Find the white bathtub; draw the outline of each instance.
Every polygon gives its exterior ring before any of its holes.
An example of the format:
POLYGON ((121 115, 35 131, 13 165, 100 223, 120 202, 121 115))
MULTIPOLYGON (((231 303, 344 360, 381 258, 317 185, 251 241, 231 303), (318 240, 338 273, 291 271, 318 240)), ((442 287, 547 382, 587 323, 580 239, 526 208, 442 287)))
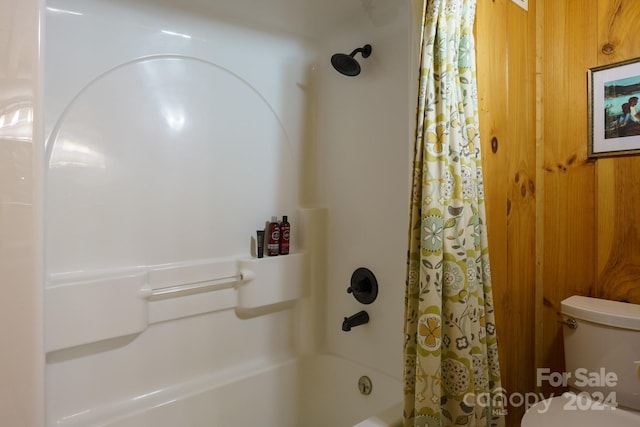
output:
MULTIPOLYGON (((399 380, 344 359, 327 355, 317 355, 296 359, 292 359, 266 367, 247 367, 244 376, 232 371, 178 385, 56 421, 55 425, 69 427, 88 427, 92 426, 115 427, 325 427, 350 427, 392 407, 401 408, 398 404, 402 397, 402 388, 399 380), (369 395, 360 394, 357 382, 362 375, 371 378, 372 389, 369 395)), ((394 419, 384 424, 377 423, 362 425, 399 426, 402 414, 398 411, 394 419)))

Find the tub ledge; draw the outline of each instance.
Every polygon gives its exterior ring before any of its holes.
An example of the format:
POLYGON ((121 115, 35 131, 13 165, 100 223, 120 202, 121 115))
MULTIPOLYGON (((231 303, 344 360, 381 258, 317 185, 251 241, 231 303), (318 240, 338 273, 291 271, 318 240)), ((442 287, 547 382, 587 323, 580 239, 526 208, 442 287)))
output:
POLYGON ((356 424, 352 427, 402 427, 402 420, 403 402, 401 401, 379 413, 356 424))

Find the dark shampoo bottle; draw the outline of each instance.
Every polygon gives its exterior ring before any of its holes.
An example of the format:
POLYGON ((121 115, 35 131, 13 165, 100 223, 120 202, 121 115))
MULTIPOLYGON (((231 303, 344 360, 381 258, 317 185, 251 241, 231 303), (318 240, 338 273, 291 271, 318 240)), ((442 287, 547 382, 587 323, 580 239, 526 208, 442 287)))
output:
POLYGON ((272 218, 268 228, 268 235, 267 252, 269 256, 277 256, 279 253, 280 231, 280 227, 275 216, 272 218))
POLYGON ((288 222, 288 218, 285 214, 280 225, 280 232, 279 236, 280 240, 280 254, 283 255, 289 254, 290 242, 290 223, 288 222))

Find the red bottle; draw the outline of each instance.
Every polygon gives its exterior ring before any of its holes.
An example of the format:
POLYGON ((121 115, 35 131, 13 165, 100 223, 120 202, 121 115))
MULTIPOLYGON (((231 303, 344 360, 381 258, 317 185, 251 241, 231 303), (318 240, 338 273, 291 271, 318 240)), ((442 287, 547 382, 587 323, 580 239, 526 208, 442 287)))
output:
POLYGON ((290 242, 290 224, 288 221, 288 217, 285 215, 280 225, 280 232, 279 236, 280 240, 279 245, 280 243, 280 254, 283 255, 289 254, 290 242))
POLYGON ((279 254, 280 229, 280 227, 275 216, 273 216, 269 225, 268 235, 267 254, 270 256, 275 256, 279 254))

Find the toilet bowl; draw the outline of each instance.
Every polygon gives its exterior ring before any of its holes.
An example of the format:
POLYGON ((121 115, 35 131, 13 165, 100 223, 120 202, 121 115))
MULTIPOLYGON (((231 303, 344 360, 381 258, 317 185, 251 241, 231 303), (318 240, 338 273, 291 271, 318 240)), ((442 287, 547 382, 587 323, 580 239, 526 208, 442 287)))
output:
POLYGON ((541 401, 530 407, 522 418, 521 427, 631 427, 640 427, 640 413, 634 411, 614 407, 593 399, 587 394, 564 393, 566 394, 541 401))

